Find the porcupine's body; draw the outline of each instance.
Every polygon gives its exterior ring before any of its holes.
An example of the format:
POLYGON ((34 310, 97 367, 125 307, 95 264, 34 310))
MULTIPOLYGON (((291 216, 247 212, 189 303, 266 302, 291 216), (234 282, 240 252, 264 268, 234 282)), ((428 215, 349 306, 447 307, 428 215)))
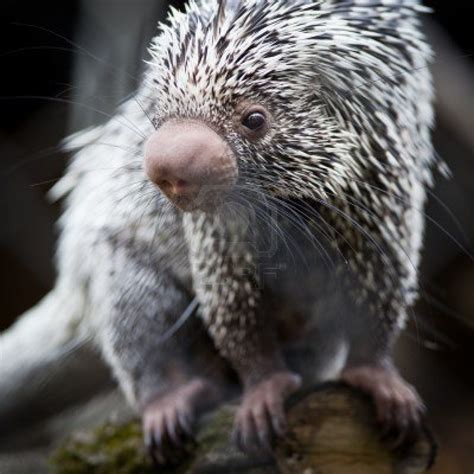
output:
MULTIPOLYGON (((237 422, 238 441, 245 448, 281 430, 283 400, 300 385, 294 373, 302 374, 304 383, 338 377, 374 395, 380 417, 402 432, 417 424, 421 405, 414 391, 398 376, 391 363, 390 351, 417 293, 417 269, 422 238, 425 190, 431 183, 432 150, 430 138, 432 93, 428 65, 430 53, 419 30, 418 2, 408 0, 364 1, 245 1, 191 4, 186 14, 177 14, 152 45, 152 58, 142 87, 109 124, 72 140, 72 146, 86 142, 55 191, 58 196, 68 195, 58 253, 59 282, 36 313, 68 313, 60 339, 68 340, 80 334, 93 335, 131 403, 143 412, 147 439, 159 452, 164 435, 176 441, 204 399, 211 403, 227 382, 227 364, 235 369, 245 387, 244 398, 237 422), (182 213, 166 200, 168 180, 153 176, 156 161, 162 166, 165 144, 171 144, 176 134, 199 135, 221 140, 230 160, 224 174, 233 173, 232 187, 225 183, 225 203, 219 209, 182 213), (250 107, 266 119, 265 130, 251 128, 241 114, 250 107), (174 325, 196 296, 201 318, 191 317, 176 331, 174 325), (157 144, 149 144, 147 176, 143 168, 143 150, 147 139, 157 133, 157 144), (162 195, 147 177, 164 189, 162 195)), ((21 334, 38 316, 34 311, 0 339, 0 351, 18 350, 21 334)), ((199 182, 204 193, 219 194, 219 182, 199 182)), ((186 153, 173 141, 179 155, 186 153)), ((26 358, 35 358, 28 346, 26 358)))

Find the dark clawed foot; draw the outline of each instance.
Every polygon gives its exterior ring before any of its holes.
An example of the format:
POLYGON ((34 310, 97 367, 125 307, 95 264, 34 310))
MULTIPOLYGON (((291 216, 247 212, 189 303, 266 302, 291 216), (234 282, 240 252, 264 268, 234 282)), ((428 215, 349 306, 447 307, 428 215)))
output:
POLYGON ((196 444, 193 435, 200 398, 206 397, 207 392, 214 392, 214 387, 203 380, 198 379, 190 382, 157 398, 146 406, 143 416, 143 426, 145 445, 153 461, 157 465, 175 464, 180 462, 186 452, 186 448, 191 444, 196 444))
POLYGON ((394 369, 373 366, 361 366, 344 370, 341 377, 345 383, 364 392, 373 397, 375 403, 377 418, 382 430, 382 438, 393 449, 400 449, 412 445, 421 433, 425 407, 415 389, 405 381, 401 377, 394 369))
POLYGON ((236 417, 235 426, 233 436, 235 442, 242 451, 250 454, 265 453, 270 454, 272 450, 272 445, 275 438, 283 436, 286 429, 286 419, 284 409, 284 404, 287 398, 299 389, 301 385, 301 377, 290 372, 277 372, 246 391, 236 417))

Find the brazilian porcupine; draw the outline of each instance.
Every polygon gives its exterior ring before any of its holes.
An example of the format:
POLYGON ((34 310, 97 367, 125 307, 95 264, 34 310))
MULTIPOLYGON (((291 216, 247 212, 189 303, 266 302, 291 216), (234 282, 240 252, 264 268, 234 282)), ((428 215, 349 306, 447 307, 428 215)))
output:
POLYGON ((395 432, 399 443, 419 427, 422 404, 414 390, 400 377, 392 363, 391 351, 417 293, 417 270, 424 226, 422 210, 435 163, 429 132, 433 121, 431 80, 428 68, 431 53, 420 30, 418 13, 425 11, 416 0, 206 0, 190 2, 184 13, 174 11, 153 42, 142 86, 110 123, 70 139, 69 147, 79 148, 66 175, 53 189, 54 196, 67 198, 57 256, 59 277, 51 293, 0 338, 2 383, 20 379, 24 369, 78 338, 90 340, 102 351, 131 404, 142 413, 146 441, 158 462, 167 458, 163 445, 178 447, 197 415, 224 396, 231 366, 243 384, 243 399, 236 421, 236 440, 244 450, 267 446, 273 436, 284 433, 284 401, 303 384, 337 378, 373 396, 380 421, 395 432))

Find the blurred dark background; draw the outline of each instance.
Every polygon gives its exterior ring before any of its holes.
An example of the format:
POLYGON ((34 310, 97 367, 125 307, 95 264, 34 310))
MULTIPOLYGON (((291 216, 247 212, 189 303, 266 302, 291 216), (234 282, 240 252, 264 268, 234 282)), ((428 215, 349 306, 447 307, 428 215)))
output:
MULTIPOLYGON (((0 330, 5 329, 20 314, 38 301, 52 286, 54 279, 53 253, 56 235, 54 224, 61 209, 48 203, 45 194, 60 176, 68 159, 56 145, 71 132, 105 121, 115 108, 137 85, 147 44, 155 30, 157 20, 163 18, 169 2, 156 0, 101 0, 33 1, 3 0, 0 4, 0 277, 0 330)), ((406 375, 419 389, 428 404, 431 422, 441 443, 440 457, 434 473, 472 473, 474 469, 474 264, 469 252, 474 253, 474 42, 472 32, 474 5, 471 1, 454 0, 426 2, 435 11, 426 21, 426 28, 438 56, 433 69, 438 93, 438 123, 435 133, 436 149, 453 170, 453 179, 446 181, 440 177, 427 211, 429 219, 422 275, 422 291, 415 318, 398 348, 400 364, 406 375)), ((180 8, 183 2, 170 2, 180 8)))

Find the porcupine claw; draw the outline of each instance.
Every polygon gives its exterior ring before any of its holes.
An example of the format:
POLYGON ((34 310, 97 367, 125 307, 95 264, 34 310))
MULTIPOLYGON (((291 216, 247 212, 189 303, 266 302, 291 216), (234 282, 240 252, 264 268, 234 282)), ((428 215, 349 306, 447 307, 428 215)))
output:
POLYGON ((272 444, 275 438, 283 436, 286 430, 286 422, 284 408, 284 404, 288 397, 298 390, 301 385, 301 377, 290 372, 278 372, 249 388, 245 393, 236 418, 233 438, 240 449, 248 454, 263 452, 270 453, 272 444))
POLYGON ((173 464, 179 462, 188 444, 196 444, 193 435, 194 427, 197 417, 200 413, 203 397, 208 401, 215 396, 215 387, 208 381, 201 379, 195 379, 156 398, 146 406, 143 416, 143 427, 145 444, 151 457, 155 464, 160 465, 173 464))
POLYGON ((372 397, 375 404, 377 420, 380 425, 382 439, 389 444, 392 449, 397 449, 412 443, 419 433, 421 427, 425 409, 424 405, 415 389, 409 384, 392 368, 373 366, 359 366, 344 370, 341 377, 345 383, 366 393, 372 397))

